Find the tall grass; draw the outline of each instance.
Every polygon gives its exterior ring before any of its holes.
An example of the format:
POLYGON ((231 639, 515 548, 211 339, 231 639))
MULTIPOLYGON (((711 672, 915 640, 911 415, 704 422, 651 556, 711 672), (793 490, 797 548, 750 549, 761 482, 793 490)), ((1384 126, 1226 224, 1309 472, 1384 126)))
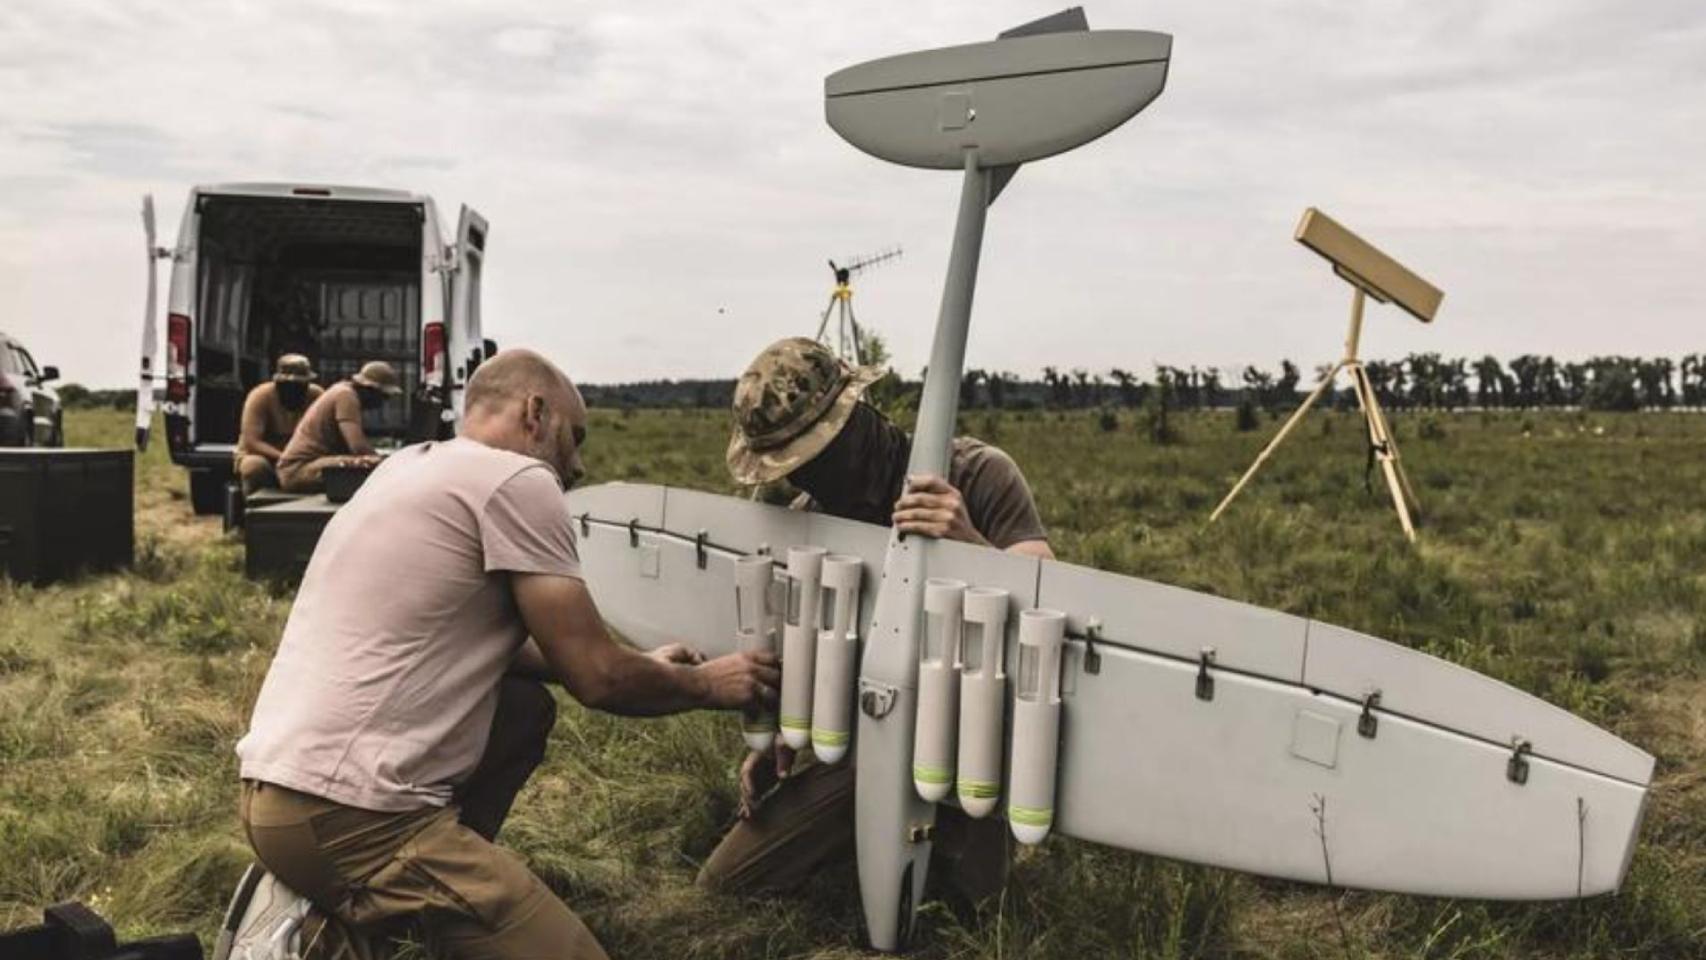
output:
MULTIPOLYGON (((963 426, 1006 447, 1024 468, 1063 557, 1327 620, 1403 642, 1505 680, 1609 727, 1658 755, 1659 767, 1643 838, 1623 893, 1582 903, 1511 905, 1350 893, 1271 881, 1114 851, 1058 837, 1019 854, 1004 895, 972 912, 931 903, 921 916, 921 957, 1642 958, 1706 957, 1706 518, 1706 419, 1680 415, 1464 414, 1394 417, 1406 463, 1423 501, 1422 542, 1406 546, 1379 481, 1365 488, 1360 420, 1327 412, 1293 437, 1218 525, 1205 518, 1277 424, 1242 433, 1231 414, 1171 414, 1175 442, 1155 444, 1137 417, 972 411, 963 426)), ((208 936, 247 856, 235 819, 236 772, 232 754, 290 601, 240 577, 240 546, 187 514, 182 476, 155 448, 138 464, 139 562, 133 571, 45 589, 0 585, 0 927, 33 921, 42 905, 71 897, 93 902, 132 936, 188 928, 208 936)), ((565 703, 545 764, 521 798, 503 837, 582 915, 616 957, 861 957, 858 905, 850 866, 831 867, 785 897, 710 896, 691 880, 733 815, 740 739, 733 719, 701 715, 642 721, 615 719, 565 703)), ((722 462, 728 419, 721 412, 595 412, 587 455, 592 478, 659 481, 732 493, 722 462)), ((78 410, 69 423, 73 443, 129 441, 123 414, 78 410)))

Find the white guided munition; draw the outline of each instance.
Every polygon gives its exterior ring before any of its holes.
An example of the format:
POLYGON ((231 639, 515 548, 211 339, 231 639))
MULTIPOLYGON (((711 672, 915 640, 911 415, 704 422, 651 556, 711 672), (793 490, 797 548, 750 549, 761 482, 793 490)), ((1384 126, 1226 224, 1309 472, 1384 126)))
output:
POLYGON ((826 550, 820 546, 790 547, 787 554, 787 593, 784 611, 783 642, 783 672, 780 702, 780 727, 782 740, 787 746, 796 750, 804 749, 810 742, 813 694, 818 636, 818 612, 821 570, 826 550))
POLYGON ((817 758, 832 765, 845 757, 851 739, 853 687, 857 669, 859 593, 863 575, 863 562, 858 556, 830 555, 822 560, 820 614, 823 628, 818 638, 812 708, 811 743, 817 758))
POLYGON ((1006 675, 1004 671, 1005 639, 1010 600, 1008 590, 975 587, 965 591, 959 655, 961 678, 956 792, 963 810, 975 819, 989 815, 997 806, 1002 772, 1002 747, 1006 675))
POLYGON ((939 802, 947 797, 953 785, 955 762, 955 739, 958 716, 959 679, 957 670, 958 648, 962 630, 966 585, 963 581, 933 578, 926 582, 924 597, 925 626, 919 669, 917 721, 913 757, 913 778, 918 795, 926 801, 939 802))
MULTIPOLYGON (((737 611, 736 646, 741 652, 776 653, 778 610, 772 557, 761 555, 740 556, 735 561, 736 607, 737 611)), ((743 714, 742 727, 744 738, 749 748, 756 751, 770 750, 776 733, 777 719, 774 711, 766 710, 755 714, 743 714)))
POLYGON ((1012 753, 1007 812, 1013 835, 1026 845, 1038 843, 1049 833, 1053 820, 1060 710, 1061 654, 1067 615, 1057 610, 1035 609, 1022 611, 1019 618, 1017 674, 1015 688, 1012 753))

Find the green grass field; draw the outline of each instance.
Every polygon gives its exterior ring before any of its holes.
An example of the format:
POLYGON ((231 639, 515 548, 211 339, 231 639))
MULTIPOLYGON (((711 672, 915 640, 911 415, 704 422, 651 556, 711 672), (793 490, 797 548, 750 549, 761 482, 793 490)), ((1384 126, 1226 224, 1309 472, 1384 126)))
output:
MULTIPOLYGON (((1336 892, 1118 853, 1057 837, 1020 855, 1005 895, 975 918, 927 908, 917 957, 1706 958, 1706 455, 1706 417, 1686 415, 1397 414, 1394 425, 1426 515, 1420 545, 1406 545, 1382 490, 1365 491, 1360 421, 1350 414, 1314 414, 1219 525, 1205 529, 1207 514, 1274 427, 1239 434, 1227 413, 1180 418, 1182 443, 1152 446, 1129 414, 1110 425, 1094 413, 968 413, 962 428, 1008 449, 1026 471, 1063 558, 1330 621, 1423 649, 1512 683, 1613 730, 1658 756, 1657 778, 1639 850, 1622 894, 1583 903, 1508 905, 1336 892)), ((233 750, 291 602, 289 594, 241 578, 241 545, 189 511, 184 478, 156 445, 137 465, 138 555, 133 571, 38 590, 0 582, 0 929, 37 921, 42 905, 73 898, 89 902, 133 936, 192 928, 208 940, 247 855, 236 820, 233 750)), ((523 794, 504 836, 591 926, 615 957, 860 957, 858 911, 851 868, 827 871, 789 897, 740 900, 704 894, 691 885, 696 868, 732 815, 740 738, 733 718, 698 715, 650 721, 619 720, 565 705, 546 765, 523 794)), ((623 478, 729 490, 721 464, 727 418, 715 412, 596 412, 590 429, 589 482, 623 478)), ((128 443, 126 414, 78 410, 67 423, 73 445, 128 443)))

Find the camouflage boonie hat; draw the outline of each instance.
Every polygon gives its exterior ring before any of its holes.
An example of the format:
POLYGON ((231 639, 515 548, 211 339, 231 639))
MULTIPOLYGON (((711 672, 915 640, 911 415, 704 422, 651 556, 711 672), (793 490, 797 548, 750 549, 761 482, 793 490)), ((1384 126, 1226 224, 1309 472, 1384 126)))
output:
POLYGON ((351 376, 351 380, 360 385, 379 390, 389 396, 396 396, 402 392, 400 379, 392 366, 385 362, 376 360, 365 363, 356 374, 351 376))
POLYGON ((810 338, 794 337, 774 342, 757 356, 736 383, 732 407, 733 429, 725 460, 732 476, 740 484, 757 485, 778 480, 819 454, 843 428, 864 391, 886 372, 878 367, 855 368, 836 357, 827 347, 810 338))
POLYGON ((305 383, 314 380, 314 374, 310 361, 306 356, 295 353, 287 353, 279 356, 275 365, 275 371, 272 378, 274 382, 296 382, 305 383))

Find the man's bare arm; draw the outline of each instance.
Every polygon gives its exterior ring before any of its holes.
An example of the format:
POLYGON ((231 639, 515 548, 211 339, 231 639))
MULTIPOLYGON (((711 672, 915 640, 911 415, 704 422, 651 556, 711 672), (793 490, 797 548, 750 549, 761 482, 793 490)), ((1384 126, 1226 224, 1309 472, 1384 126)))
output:
POLYGON ((338 419, 338 428, 350 453, 357 456, 368 456, 375 453, 374 449, 366 435, 359 417, 354 420, 338 419))
POLYGON ((240 445, 250 453, 258 454, 275 463, 282 457, 282 451, 265 440, 265 423, 264 416, 259 405, 246 398, 241 414, 240 445))
MULTIPOLYGON (((893 525, 903 532, 954 540, 986 546, 991 545, 971 521, 962 493, 941 477, 929 475, 914 478, 896 505, 892 518, 893 525)), ((1025 556, 1054 560, 1055 555, 1046 539, 1033 539, 1010 544, 1004 552, 1025 556)))
POLYGON ((525 646, 515 660, 521 670, 542 668, 582 704, 611 713, 640 716, 674 713, 699 708, 754 709, 775 704, 780 676, 775 656, 747 653, 729 655, 689 666, 676 656, 651 656, 617 644, 609 635, 582 580, 552 575, 515 573, 511 575, 512 590, 538 656, 537 661, 525 646))

